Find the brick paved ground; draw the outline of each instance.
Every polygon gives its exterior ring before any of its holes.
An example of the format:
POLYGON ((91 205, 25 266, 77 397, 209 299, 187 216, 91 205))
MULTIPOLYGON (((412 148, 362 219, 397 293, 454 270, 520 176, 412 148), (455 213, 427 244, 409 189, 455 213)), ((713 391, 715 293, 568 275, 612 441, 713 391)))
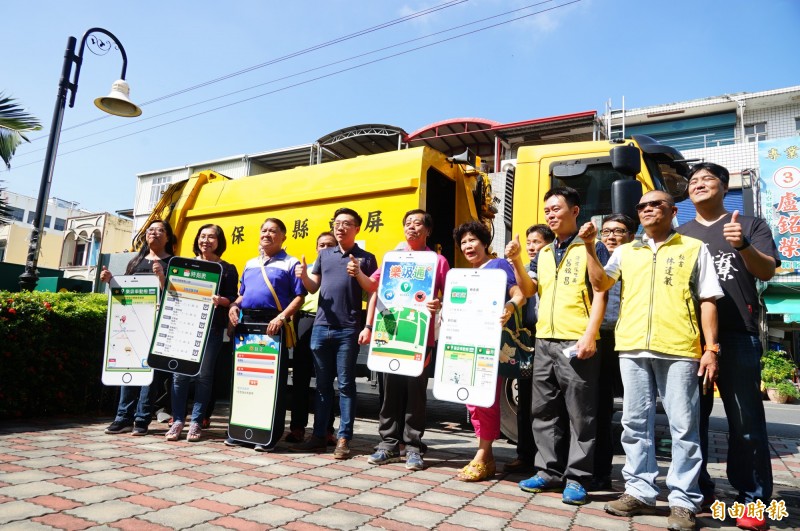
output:
MULTIPOLYGON (((623 456, 615 456, 613 492, 596 494, 588 505, 578 508, 562 504, 559 493, 531 495, 518 490, 517 482, 528 475, 499 473, 494 480, 470 485, 453 479, 474 453, 475 442, 461 407, 432 403, 433 420, 424 438, 432 448, 426 456, 427 469, 420 472, 408 472, 401 463, 379 467, 367 464, 366 457, 377 442, 376 397, 362 399, 353 447, 356 456, 346 461, 335 461, 330 454, 314 455, 288 453, 284 442, 270 455, 224 446, 225 417, 217 417, 203 442, 191 444, 184 441, 168 443, 162 439, 167 426, 154 424, 148 437, 103 434, 109 419, 43 420, 0 426, 0 526, 4 529, 120 529, 142 531, 166 529, 403 529, 472 529, 647 530, 665 528, 668 509, 662 498, 659 516, 615 518, 602 511, 603 504, 624 490, 620 472, 623 456)), ((800 525, 800 445, 796 440, 772 439, 775 498, 786 500, 790 517, 771 524, 773 529, 793 529, 800 525)), ((712 475, 724 477, 725 434, 712 433, 712 475)), ((700 526, 717 529, 735 529, 732 521, 714 521, 707 512, 699 517, 700 526)), ((514 458, 514 448, 504 441, 495 445, 499 463, 514 458)), ((724 501, 731 502, 730 485, 720 479, 717 494, 724 501)), ((670 464, 667 458, 658 459, 663 473, 670 464)))

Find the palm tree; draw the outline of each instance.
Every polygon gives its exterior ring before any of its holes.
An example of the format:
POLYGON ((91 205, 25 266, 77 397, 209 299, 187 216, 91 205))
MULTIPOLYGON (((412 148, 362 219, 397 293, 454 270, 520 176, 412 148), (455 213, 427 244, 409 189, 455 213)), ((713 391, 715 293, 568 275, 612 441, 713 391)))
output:
MULTIPOLYGON (((23 108, 16 104, 14 99, 0 93, 0 155, 9 170, 11 167, 10 162, 17 148, 23 141, 30 142, 24 133, 42 129, 39 120, 25 112, 23 108)), ((0 185, 0 225, 8 222, 8 213, 6 201, 2 194, 4 188, 0 185)))
POLYGON ((0 158, 2 158, 9 170, 11 161, 16 149, 23 141, 30 142, 24 133, 32 131, 39 131, 42 127, 40 122, 34 117, 25 112, 23 108, 17 104, 13 98, 7 97, 2 93, 0 93, 0 158))

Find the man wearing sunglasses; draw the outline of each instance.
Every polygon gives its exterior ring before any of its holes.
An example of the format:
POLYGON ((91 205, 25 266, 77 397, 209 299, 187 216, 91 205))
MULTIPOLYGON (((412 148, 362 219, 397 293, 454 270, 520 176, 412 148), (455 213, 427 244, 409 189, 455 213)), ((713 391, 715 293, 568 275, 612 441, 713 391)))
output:
MULTIPOLYGON (((716 299, 723 295, 709 254, 702 242, 675 232, 671 225, 677 210, 672 197, 663 191, 651 191, 644 195, 636 208, 647 238, 647 242, 631 242, 616 249, 604 268, 596 256, 593 245, 586 245, 587 268, 593 288, 599 291, 608 291, 620 279, 622 283, 619 319, 616 331, 616 350, 620 352, 620 371, 625 389, 622 421, 623 429, 622 444, 627 458, 622 475, 626 481, 626 492, 617 500, 607 503, 604 508, 611 514, 628 517, 641 514, 654 514, 659 489, 656 484, 658 469, 655 453, 655 436, 656 392, 661 398, 668 418, 672 443, 672 462, 666 479, 670 509, 667 528, 678 531, 695 530, 695 516, 702 502, 698 479, 702 463, 699 435, 699 399, 698 375, 704 378, 704 393, 712 389, 717 370, 717 326, 716 299), (700 328, 707 344, 701 347, 700 328)), ((578 234, 586 242, 591 241, 597 231, 592 223, 586 223, 578 234)))
MULTIPOLYGON (((780 260, 770 229, 763 219, 727 212, 722 200, 728 188, 729 174, 724 167, 711 163, 702 163, 694 166, 689 174, 689 196, 697 211, 696 218, 678 228, 678 232, 702 240, 712 256, 725 297, 718 304, 721 352, 718 386, 729 423, 728 479, 738 494, 735 501, 745 504, 761 501, 768 504, 772 493, 772 473, 764 410, 760 390, 760 362, 762 351, 758 328, 760 305, 755 279, 766 281, 772 278, 780 260)), ((713 404, 713 394, 707 394, 701 400, 701 418, 700 423, 703 466, 700 477, 700 488, 704 495, 704 503, 710 505, 714 500, 714 484, 706 469, 708 453, 708 420, 713 404)), ((743 529, 759 530, 766 529, 766 519, 745 515, 737 519, 737 526, 743 529)))

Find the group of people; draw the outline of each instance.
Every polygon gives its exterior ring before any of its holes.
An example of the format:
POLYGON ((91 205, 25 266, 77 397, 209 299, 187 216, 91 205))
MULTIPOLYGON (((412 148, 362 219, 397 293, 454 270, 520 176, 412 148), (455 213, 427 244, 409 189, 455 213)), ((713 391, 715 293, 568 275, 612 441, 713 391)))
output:
MULTIPOLYGON (((695 514, 715 501, 714 484, 706 470, 708 421, 716 382, 729 420, 728 479, 738 492, 737 503, 768 502, 773 488, 764 412, 759 389, 759 301, 754 280, 769 280, 780 262, 768 225, 762 219, 727 212, 722 202, 730 180, 726 168, 704 162, 691 169, 688 193, 698 212, 695 220, 674 229, 677 208, 671 195, 661 190, 646 192, 636 206, 639 222, 619 213, 604 218, 600 233, 591 221, 579 226, 580 196, 569 187, 552 188, 544 195, 544 224, 527 229, 525 266, 518 237, 507 245, 504 259, 491 258, 491 232, 480 222, 468 222, 454 229, 455 244, 473 268, 501 269, 507 276, 502 324, 511 327, 513 315, 522 315, 522 325, 535 329, 535 350, 529 377, 520 376, 517 457, 505 465, 506 472, 531 470, 534 474, 519 485, 526 492, 561 491, 564 504, 587 504, 590 490, 609 490, 614 442, 612 423, 614 397, 624 386, 622 415, 625 494, 604 506, 607 512, 621 516, 654 513, 658 493, 655 433, 656 396, 661 398, 669 423, 673 459, 666 480, 669 491, 669 529, 695 529, 695 514), (642 239, 634 239, 639 223, 644 228, 642 239)), ((238 290, 236 267, 221 261, 226 239, 217 225, 202 226, 194 242, 195 257, 223 263, 223 283, 213 304, 228 309, 217 314, 200 374, 193 378, 176 376, 172 384, 172 425, 165 438, 176 441, 183 431, 190 380, 196 387, 187 441, 198 440, 209 403, 214 360, 222 349, 222 334, 228 323, 263 322, 271 335, 304 318, 308 323, 294 351, 294 394, 288 439, 291 451, 320 452, 335 440, 334 458, 349 458, 356 407, 355 371, 359 345, 370 343, 380 275, 376 257, 355 244, 362 220, 356 211, 342 207, 335 212, 331 231, 317 237, 317 259, 311 264, 285 253, 286 227, 280 219, 268 218, 261 226, 259 255, 246 264, 238 290), (316 378, 313 430, 306 438, 311 365, 316 378), (340 424, 333 436, 334 378, 338 380, 340 424), (363 297, 369 297, 366 323, 362 317, 363 297)), ((367 461, 377 465, 400 461, 403 451, 408 470, 423 470, 427 371, 417 377, 383 374, 383 397, 379 421, 380 442, 367 461)), ((474 457, 456 476, 467 482, 490 479, 497 469, 491 446, 500 436, 500 380, 493 407, 467 406, 479 445, 474 457)), ((145 230, 146 244, 125 273, 154 273, 162 281, 174 238, 168 223, 156 220, 145 230)), ((123 387, 117 416, 106 432, 147 434, 153 392, 147 388, 123 387)), ((398 249, 426 252, 434 221, 425 210, 411 210, 402 218, 405 240, 398 249)), ((426 306, 433 316, 442 311, 441 299, 449 264, 438 254, 434 295, 426 306)), ((741 529, 765 530, 766 521, 745 514, 736 521, 741 529)), ((424 366, 429 364, 436 341, 431 326, 424 366)), ((112 275, 104 270, 100 278, 107 282, 112 275)))

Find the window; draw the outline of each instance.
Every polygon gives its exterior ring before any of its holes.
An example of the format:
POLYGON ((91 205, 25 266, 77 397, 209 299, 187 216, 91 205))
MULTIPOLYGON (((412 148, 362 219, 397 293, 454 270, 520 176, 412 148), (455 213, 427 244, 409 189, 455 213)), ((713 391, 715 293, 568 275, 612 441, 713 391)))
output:
POLYGON ((7 240, 0 240, 0 262, 4 262, 5 251, 6 253, 7 240))
POLYGON ((9 206, 7 210, 8 210, 8 216, 10 220, 17 221, 23 221, 25 212, 24 209, 9 206))
POLYGON ((168 188, 171 181, 171 176, 155 177, 151 183, 151 189, 150 200, 148 210, 152 210, 161 198, 164 191, 168 188))
POLYGON ((800 135, 800 117, 796 117, 795 120, 795 129, 797 134, 800 135))
POLYGON ((76 246, 75 251, 73 256, 73 260, 72 264, 76 266, 81 266, 85 265, 87 246, 85 242, 81 242, 79 241, 76 246))
POLYGON ((59 231, 63 231, 65 229, 66 221, 65 219, 60 218, 56 218, 55 220, 54 229, 59 231))
POLYGON ((757 124, 745 125, 745 135, 747 142, 763 141, 767 139, 766 126, 766 122, 758 123, 757 124))
MULTIPOLYGON (((611 212, 611 186, 614 181, 629 178, 613 169, 611 163, 589 163, 585 172, 577 176, 560 178, 552 176, 552 187, 568 186, 577 190, 581 198, 581 206, 578 221, 579 228, 583 223, 591 220, 592 216, 604 214, 611 212)), ((551 175, 553 170, 551 165, 551 175)))
MULTIPOLYGON (((32 211, 29 211, 28 214, 27 223, 32 224, 34 224, 36 214, 32 211)), ((47 215, 45 217, 44 228, 50 228, 51 216, 47 215)))

